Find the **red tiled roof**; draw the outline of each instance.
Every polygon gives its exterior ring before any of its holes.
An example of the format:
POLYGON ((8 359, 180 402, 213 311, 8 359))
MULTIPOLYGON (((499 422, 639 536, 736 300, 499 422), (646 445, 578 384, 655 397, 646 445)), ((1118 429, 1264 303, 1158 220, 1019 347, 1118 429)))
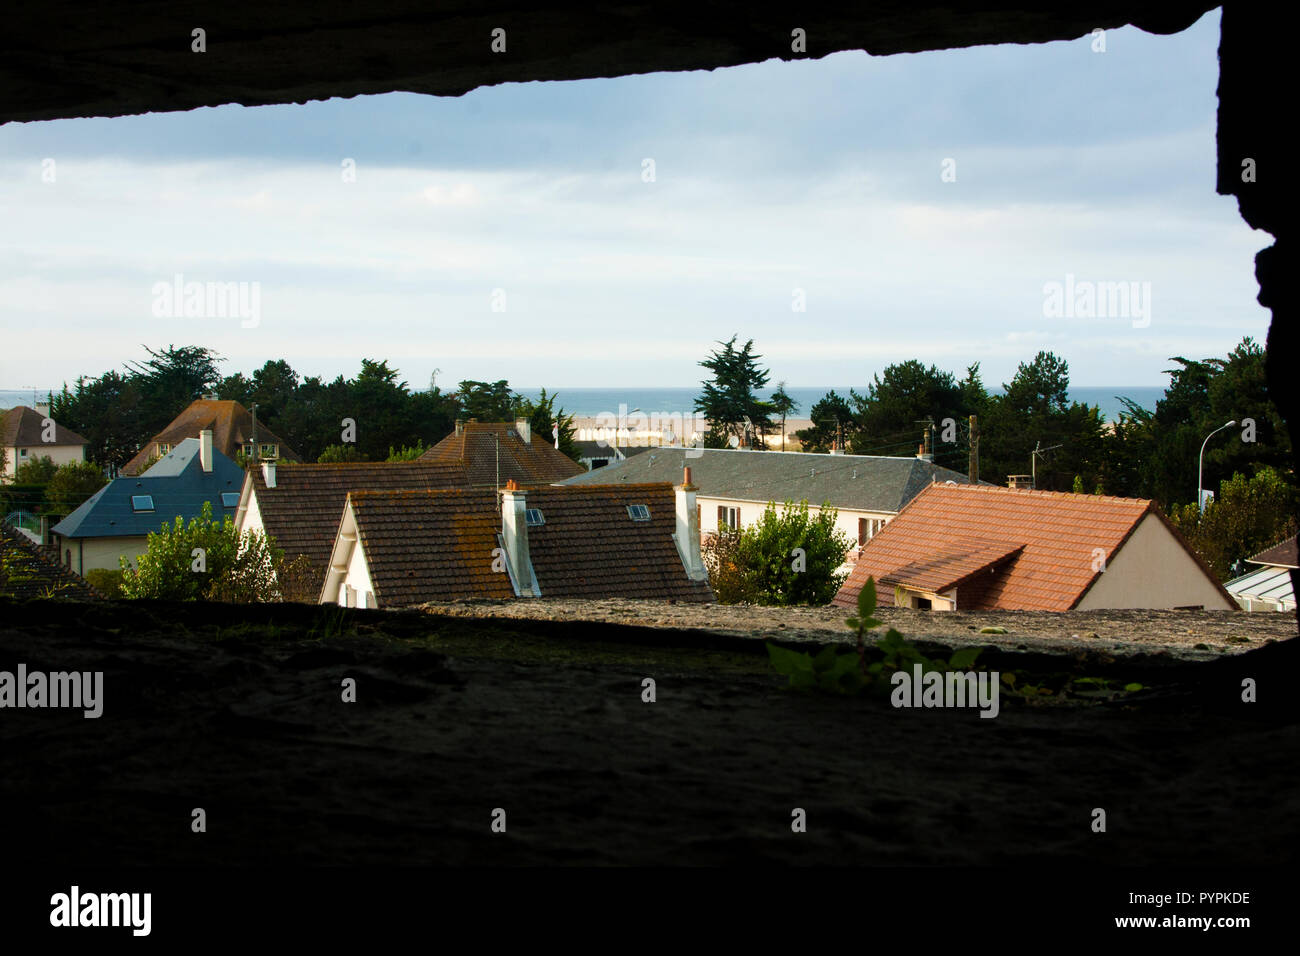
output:
POLYGON ((416 461, 412 462, 365 462, 310 464, 278 463, 276 469, 276 488, 267 488, 261 468, 249 468, 263 527, 289 559, 306 554, 318 581, 323 582, 344 505, 350 491, 453 488, 464 483, 464 471, 459 466, 416 461))
MULTIPOLYGON (((985 568, 997 571, 981 578, 968 603, 958 591, 959 609, 1067 610, 1076 605, 1097 578, 1094 549, 1099 549, 1108 564, 1144 516, 1154 513, 1205 571, 1204 563, 1191 551, 1153 503, 1147 500, 1002 488, 995 486, 934 484, 924 490, 867 544, 833 604, 853 607, 863 583, 869 576, 882 583, 897 583, 936 592, 961 584, 985 568)), ((892 603, 891 587, 879 589, 882 604, 892 603)))
POLYGON ((377 603, 389 607, 468 597, 507 599, 515 596, 507 572, 492 570, 500 523, 494 491, 443 490, 439 491, 387 491, 357 492, 349 495, 377 603))
MULTIPOLYGON (((46 416, 27 406, 17 406, 0 414, 0 443, 7 447, 39 446, 45 443, 42 438, 45 429, 43 424, 46 416)), ((88 445, 88 439, 54 422, 54 442, 47 444, 58 445, 88 445)))
POLYGON ((1300 549, 1297 544, 1297 535, 1293 536, 1247 559, 1251 563, 1278 567, 1295 568, 1300 567, 1300 549))
MULTIPOLYGON (((689 581, 674 542, 675 502, 671 484, 552 488, 537 488, 526 491, 526 507, 542 510, 544 525, 528 527, 529 553, 542 597, 620 597, 701 602, 713 600, 706 583, 689 581), (629 504, 646 504, 651 520, 634 522, 626 511, 629 504)), ((381 606, 398 606, 461 598, 514 598, 508 573, 492 568, 502 522, 495 493, 490 490, 359 492, 350 497, 376 598, 381 606)))
MULTIPOLYGON (((121 470, 127 475, 136 475, 154 455, 154 446, 159 443, 175 445, 187 438, 198 438, 202 430, 211 430, 213 434, 213 448, 234 460, 245 444, 252 441, 252 413, 237 402, 207 399, 199 399, 194 401, 166 427, 152 438, 121 470)), ((273 443, 279 446, 279 460, 284 461, 299 461, 299 455, 279 437, 259 421, 257 425, 257 444, 273 443)))
POLYGON ((547 441, 535 436, 529 443, 523 440, 512 423, 487 423, 469 422, 459 426, 460 432, 448 436, 424 453, 420 460, 459 464, 466 468, 469 484, 474 487, 494 488, 512 478, 523 484, 539 484, 559 481, 585 472, 584 467, 557 450, 547 441))

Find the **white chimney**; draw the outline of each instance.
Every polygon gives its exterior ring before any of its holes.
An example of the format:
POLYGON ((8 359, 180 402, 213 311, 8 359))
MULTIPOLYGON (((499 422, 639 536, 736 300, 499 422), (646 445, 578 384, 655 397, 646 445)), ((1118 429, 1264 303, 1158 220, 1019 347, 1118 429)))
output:
POLYGON ((203 472, 207 473, 211 473, 213 469, 213 433, 210 429, 205 429, 200 432, 199 441, 200 449, 200 461, 203 472))
POLYGON ((273 460, 263 460, 261 463, 262 474, 266 485, 268 489, 272 489, 276 488, 276 462, 273 460))
POLYGON ((515 429, 525 444, 531 444, 531 432, 530 421, 527 419, 518 419, 515 423, 515 429))
POLYGON ((502 541, 517 596, 538 596, 529 553, 528 530, 526 518, 526 491, 520 488, 515 480, 511 479, 502 491, 502 541))
POLYGON ((707 570, 704 566, 701 554, 701 541, 697 503, 697 488, 693 484, 691 478, 691 470, 688 465, 684 468, 683 483, 675 489, 676 532, 674 536, 688 579, 699 581, 707 579, 707 570))

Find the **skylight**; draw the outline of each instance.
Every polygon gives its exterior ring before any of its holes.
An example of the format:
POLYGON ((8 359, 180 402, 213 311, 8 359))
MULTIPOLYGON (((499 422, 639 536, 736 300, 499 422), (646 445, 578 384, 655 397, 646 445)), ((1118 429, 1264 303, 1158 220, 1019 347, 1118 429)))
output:
POLYGON ((240 495, 238 492, 223 492, 221 496, 223 507, 228 508, 233 508, 238 506, 240 495))
POLYGON ((635 504, 627 506, 628 513, 633 521, 644 522, 650 520, 650 513, 648 507, 643 504, 635 504))
POLYGON ((545 523, 543 515, 540 509, 530 508, 525 510, 526 526, 540 526, 545 523))
POLYGON ((135 495, 131 497, 133 511, 138 512, 151 512, 155 510, 153 495, 135 495))

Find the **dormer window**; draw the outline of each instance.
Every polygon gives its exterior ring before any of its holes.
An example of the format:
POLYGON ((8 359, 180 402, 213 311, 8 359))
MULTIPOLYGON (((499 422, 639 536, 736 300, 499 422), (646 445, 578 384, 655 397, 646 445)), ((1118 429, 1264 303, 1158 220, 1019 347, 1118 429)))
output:
POLYGON ((651 517, 648 507, 644 504, 627 505, 627 510, 631 519, 637 522, 649 522, 651 517))
POLYGON ((171 444, 167 443, 159 443, 157 447, 158 454, 160 457, 169 454, 172 448, 171 444))
POLYGON ((544 517, 540 509, 530 508, 525 510, 525 517, 526 525, 532 527, 541 526, 545 524, 544 517))
POLYGON ((259 457, 270 459, 278 458, 278 445, 274 443, 261 443, 259 449, 259 457))

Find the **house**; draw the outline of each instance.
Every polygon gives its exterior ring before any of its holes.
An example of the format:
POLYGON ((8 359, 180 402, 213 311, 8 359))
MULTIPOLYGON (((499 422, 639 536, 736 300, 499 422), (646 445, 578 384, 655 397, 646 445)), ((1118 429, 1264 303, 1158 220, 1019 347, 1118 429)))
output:
POLYGON ((456 599, 599 598, 616 597, 693 602, 713 601, 700 553, 694 489, 688 475, 677 489, 667 482, 605 486, 521 488, 512 480, 504 490, 474 489, 350 493, 340 520, 320 601, 348 606, 395 607, 456 599))
POLYGON ((655 446, 641 445, 634 446, 611 444, 602 438, 597 440, 581 440, 575 442, 579 455, 579 462, 589 471, 605 467, 647 450, 655 446))
POLYGON ((473 420, 456 423, 455 431, 424 453, 419 460, 459 466, 466 470, 466 488, 497 489, 511 479, 524 484, 552 483, 583 473, 583 466, 569 458, 539 436, 535 440, 528 421, 482 423, 473 420))
POLYGON ((967 482, 965 476, 920 457, 889 457, 667 446, 653 448, 593 472, 584 473, 562 483, 567 486, 668 480, 690 465, 698 489, 700 531, 707 536, 724 529, 738 529, 757 521, 769 504, 807 500, 814 515, 827 500, 837 511, 837 529, 853 542, 845 561, 852 562, 860 549, 921 490, 936 481, 967 482))
POLYGON ((1269 610, 1295 612, 1296 608, 1293 573, 1300 565, 1300 554, 1297 545, 1297 535, 1288 539, 1248 559, 1248 563, 1259 565, 1259 568, 1228 582, 1225 586, 1241 608, 1247 611, 1269 610))
POLYGON ((19 466, 35 459, 48 456, 56 465, 85 461, 85 448, 89 440, 49 419, 49 405, 41 405, 36 408, 17 406, 0 414, 0 443, 3 447, 3 467, 0 473, 4 480, 12 480, 19 466))
POLYGON ((458 464, 421 461, 405 462, 359 462, 312 464, 295 464, 266 461, 244 473, 235 515, 235 525, 240 532, 266 533, 291 561, 301 554, 307 559, 314 592, 322 585, 341 515, 349 492, 412 489, 444 489, 466 484, 465 469, 458 464))
POLYGON ((1152 501, 977 485, 935 484, 925 488, 868 544, 832 604, 852 608, 867 577, 874 577, 880 604, 944 610, 1082 610, 1106 608, 1179 608, 1236 609, 1236 603, 1152 501))
POLYGON ((213 434, 205 429, 198 438, 185 438, 141 475, 114 479, 51 529, 62 562, 81 576, 93 568, 120 569, 119 557, 132 562, 147 549, 147 534, 173 524, 178 517, 187 522, 201 514, 203 503, 211 503, 213 517, 219 520, 235 513, 244 474, 236 463, 213 447, 213 434))
POLYGON ((299 461, 299 455, 261 422, 255 422, 252 413, 237 402, 212 399, 199 399, 194 401, 164 429, 152 438, 122 469, 124 475, 135 475, 143 471, 153 459, 163 457, 185 439, 198 437, 203 430, 212 432, 214 448, 217 452, 233 460, 240 454, 250 458, 290 461, 299 461))
POLYGON ((83 600, 99 600, 103 597, 81 577, 62 565, 45 549, 35 544, 27 537, 8 525, 0 525, 0 596, 20 600, 56 597, 83 600))

